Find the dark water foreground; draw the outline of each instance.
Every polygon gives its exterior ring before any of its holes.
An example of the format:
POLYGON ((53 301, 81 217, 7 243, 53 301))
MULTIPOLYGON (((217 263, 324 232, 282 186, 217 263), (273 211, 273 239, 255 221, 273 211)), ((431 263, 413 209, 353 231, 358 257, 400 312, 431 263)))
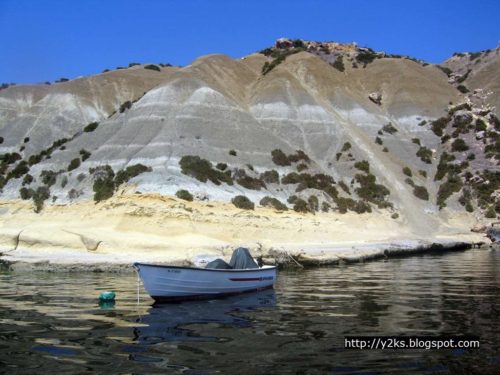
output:
POLYGON ((154 306, 141 289, 141 301, 137 303, 137 281, 134 275, 75 273, 0 273, 0 374, 89 373, 182 373, 191 374, 328 373, 332 374, 369 373, 400 373, 500 374, 500 251, 471 250, 443 255, 427 255, 339 267, 307 270, 300 272, 281 271, 275 290, 219 300, 154 306), (473 350, 344 350, 344 335, 447 335, 469 334, 480 336, 481 348, 473 350), (118 292, 115 307, 99 307, 96 298, 103 289, 118 292))

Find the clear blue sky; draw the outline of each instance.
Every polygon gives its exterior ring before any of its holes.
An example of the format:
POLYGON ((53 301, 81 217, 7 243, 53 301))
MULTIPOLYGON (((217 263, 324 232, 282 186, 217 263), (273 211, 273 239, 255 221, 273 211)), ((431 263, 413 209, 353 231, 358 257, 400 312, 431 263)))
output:
POLYGON ((104 69, 127 65, 131 62, 171 63, 175 65, 187 65, 199 56, 210 53, 223 53, 237 58, 274 44, 275 39, 283 36, 313 40, 351 42, 392 53, 409 55, 435 63, 441 62, 456 51, 476 51, 496 47, 500 37, 500 0, 451 1, 429 0, 381 0, 377 1, 363 0, 339 1, 299 0, 120 0, 0 0, 0 82, 15 82, 20 83, 52 81, 61 77, 74 78, 78 76, 99 73, 104 69))

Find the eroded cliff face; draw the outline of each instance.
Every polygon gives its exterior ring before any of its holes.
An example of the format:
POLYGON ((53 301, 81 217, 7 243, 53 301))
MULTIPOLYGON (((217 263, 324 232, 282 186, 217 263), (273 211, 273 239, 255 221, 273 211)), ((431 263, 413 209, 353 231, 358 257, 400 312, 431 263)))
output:
POLYGON ((173 195, 180 189, 188 190, 196 199, 228 202, 238 195, 244 195, 257 205, 266 196, 278 199, 290 208, 306 211, 374 213, 404 218, 406 225, 417 233, 424 233, 445 222, 451 212, 495 216, 498 209, 498 133, 500 126, 493 107, 498 98, 497 75, 500 60, 498 49, 487 53, 462 82, 469 86, 469 92, 460 92, 454 74, 462 74, 463 64, 446 61, 450 71, 409 58, 379 53, 353 45, 281 40, 273 47, 237 60, 221 55, 203 56, 184 68, 162 67, 152 70, 141 65, 52 85, 14 86, 0 91, 0 144, 3 199, 32 199, 38 211, 53 202, 60 204, 105 199, 128 184, 137 192, 173 195), (458 115, 464 120, 457 131, 458 115))

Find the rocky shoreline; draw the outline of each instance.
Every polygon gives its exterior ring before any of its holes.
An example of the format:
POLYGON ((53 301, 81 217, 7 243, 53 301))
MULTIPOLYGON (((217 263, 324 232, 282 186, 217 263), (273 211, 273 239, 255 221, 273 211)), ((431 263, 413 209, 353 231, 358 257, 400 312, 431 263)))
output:
MULTIPOLYGON (((252 249, 252 254, 264 264, 276 265, 280 268, 308 268, 324 266, 339 266, 348 264, 425 254, 442 254, 450 252, 468 250, 475 246, 475 242, 442 240, 431 241, 419 240, 409 240, 386 243, 375 243, 350 245, 338 244, 329 246, 313 247, 304 246, 300 250, 288 251, 282 248, 252 249)), ((47 260, 31 261, 10 260, 6 253, 0 253, 0 269, 17 272, 109 272, 113 273, 128 272, 133 272, 132 262, 121 262, 111 261, 107 262, 55 263, 47 260)), ((166 262, 171 265, 186 266, 202 266, 207 262, 216 257, 199 255, 195 258, 166 262)), ((224 250, 225 255, 230 253, 224 250)))
POLYGON ((186 202, 175 198, 156 195, 130 195, 124 194, 99 204, 87 201, 76 204, 47 206, 41 213, 34 213, 30 204, 23 201, 0 201, 0 261, 5 269, 21 271, 77 272, 81 271, 100 272, 114 272, 131 271, 133 262, 141 262, 201 266, 216 258, 228 258, 236 247, 242 246, 250 249, 253 256, 268 264, 275 264, 281 267, 308 267, 343 264, 434 252, 440 253, 471 248, 474 244, 490 242, 483 233, 471 232, 471 228, 480 223, 471 215, 440 213, 439 225, 424 222, 420 227, 412 227, 404 216, 394 219, 386 212, 334 214, 330 213, 302 214, 294 212, 280 212, 267 208, 257 208, 251 211, 241 210, 230 204, 218 202, 186 202))

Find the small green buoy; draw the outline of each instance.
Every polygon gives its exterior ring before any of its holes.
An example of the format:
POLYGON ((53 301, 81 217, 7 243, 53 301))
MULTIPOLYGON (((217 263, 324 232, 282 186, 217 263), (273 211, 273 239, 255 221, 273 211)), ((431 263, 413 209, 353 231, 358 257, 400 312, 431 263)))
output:
POLYGON ((114 302, 115 300, 116 295, 114 292, 110 291, 105 291, 100 294, 99 299, 100 302, 114 302))

